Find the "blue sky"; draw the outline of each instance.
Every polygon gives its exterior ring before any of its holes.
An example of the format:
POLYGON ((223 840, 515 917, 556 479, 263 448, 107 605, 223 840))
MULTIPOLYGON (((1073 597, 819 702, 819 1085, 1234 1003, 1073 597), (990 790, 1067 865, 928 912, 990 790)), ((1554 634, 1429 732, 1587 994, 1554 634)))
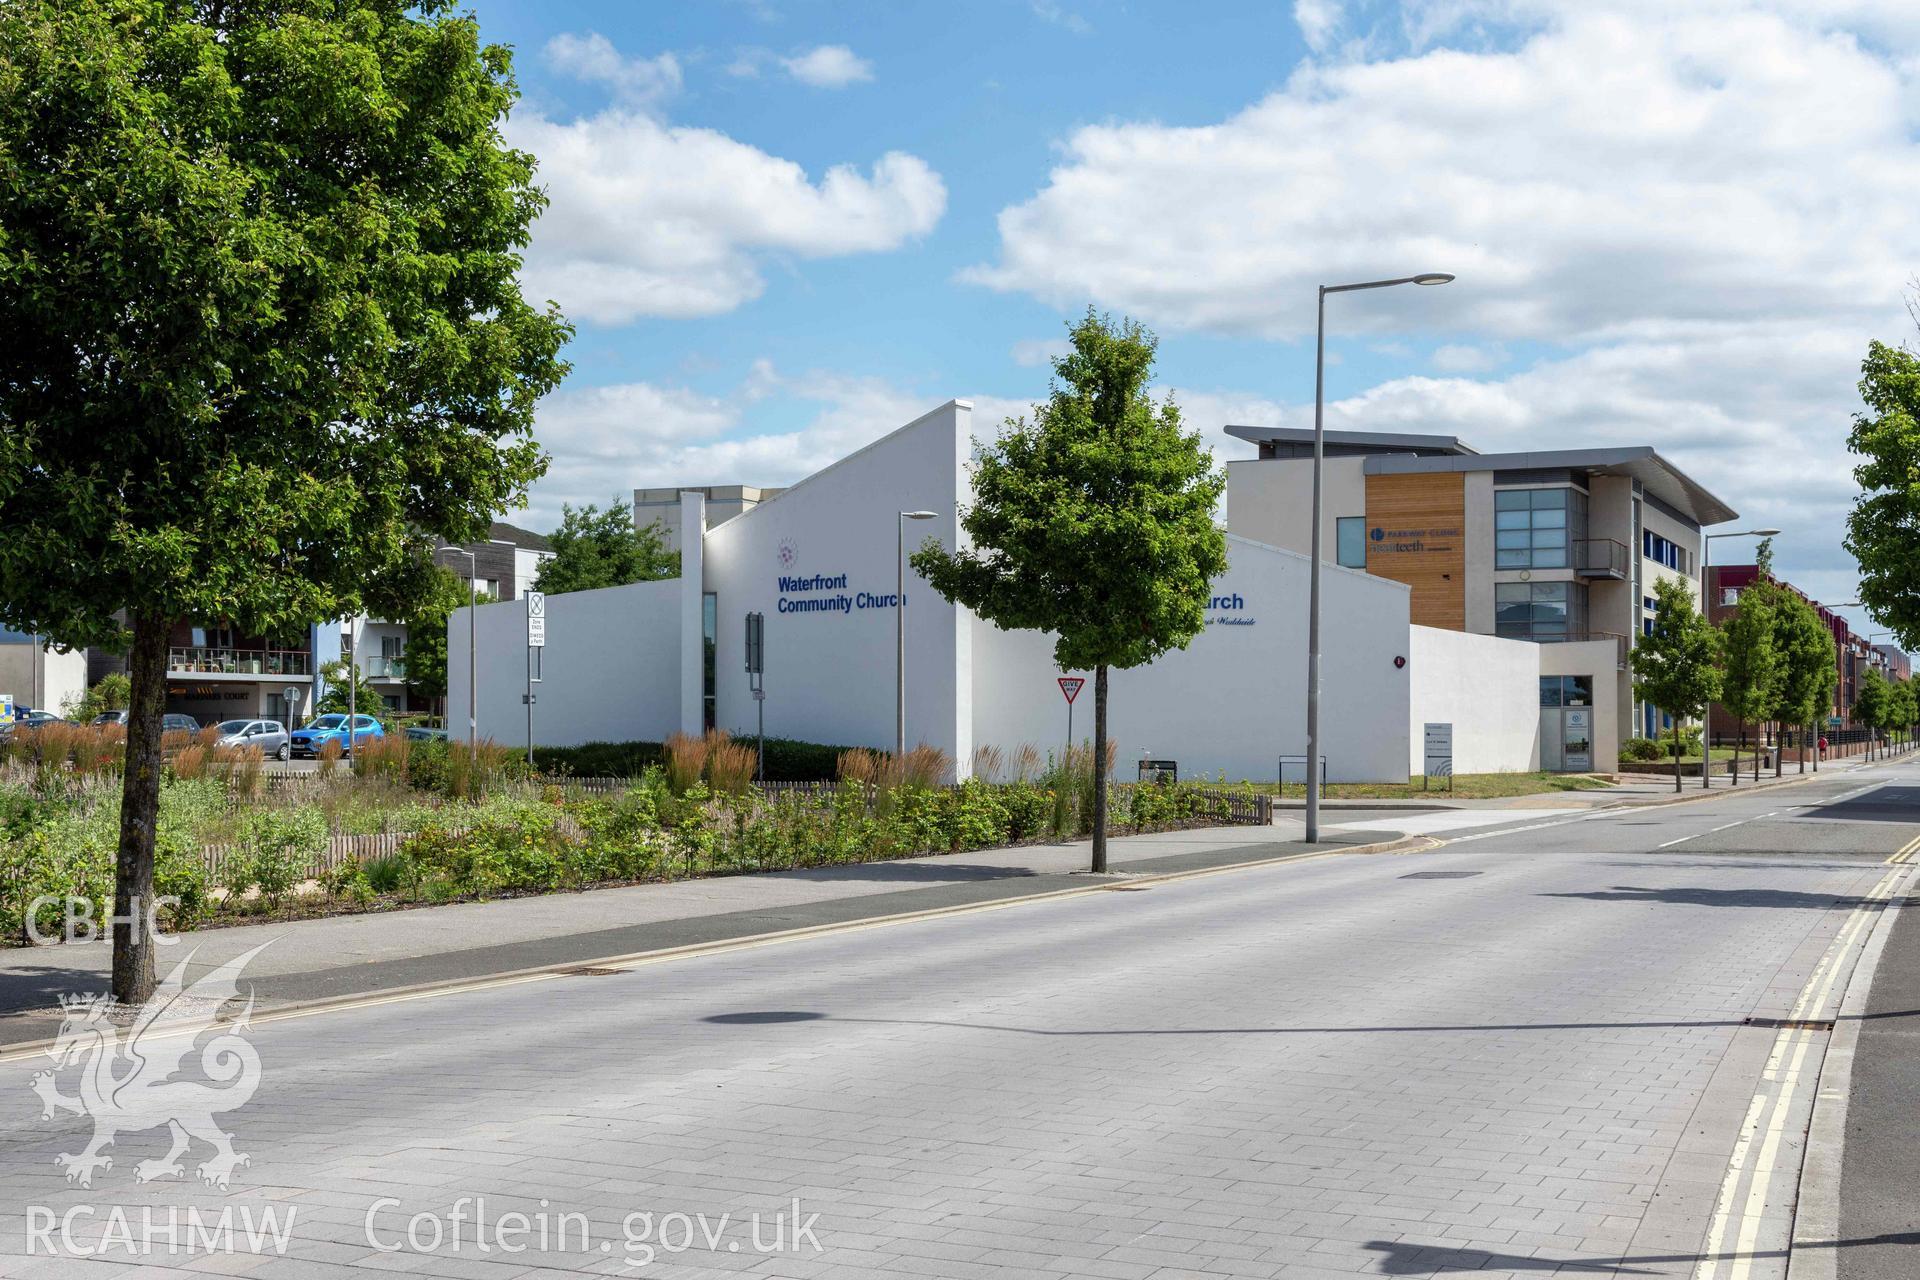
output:
POLYGON ((1456 285, 1337 299, 1328 387, 1333 426, 1457 433, 1484 449, 1652 442, 1756 522, 1783 526, 1778 561, 1801 586, 1835 600, 1853 588, 1839 536, 1850 493, 1843 439, 1866 338, 1906 339, 1903 287, 1920 267, 1915 139, 1920 18, 1883 0, 1700 0, 1676 13, 1652 0, 1436 0, 1432 3, 1120 3, 1116 0, 983 0, 949 5, 770 0, 545 4, 475 0, 487 36, 512 45, 525 97, 508 134, 538 154, 554 203, 527 258, 529 291, 556 298, 579 326, 569 384, 542 407, 540 434, 555 460, 525 519, 544 528, 563 502, 604 501, 637 485, 789 482, 952 396, 971 396, 990 420, 1045 395, 1048 348, 1087 304, 1140 318, 1162 335, 1160 379, 1223 457, 1237 456, 1226 421, 1301 421, 1310 399, 1314 283, 1448 269, 1456 285))

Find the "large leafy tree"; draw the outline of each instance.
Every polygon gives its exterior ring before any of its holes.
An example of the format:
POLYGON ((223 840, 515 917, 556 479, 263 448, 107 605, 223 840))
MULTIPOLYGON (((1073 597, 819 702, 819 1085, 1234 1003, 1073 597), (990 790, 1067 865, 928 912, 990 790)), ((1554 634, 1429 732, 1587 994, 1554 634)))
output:
POLYGON ((1856 695, 1851 714, 1853 720, 1869 730, 1869 756, 1877 749, 1879 732, 1889 724, 1894 711, 1892 690, 1889 683, 1877 668, 1867 667, 1857 682, 1856 695))
POLYGON ((1920 355, 1875 341, 1870 343, 1858 388, 1866 410, 1855 415, 1848 447, 1862 459, 1853 472, 1861 490, 1849 517, 1845 546, 1859 564, 1859 596, 1876 620, 1893 631, 1904 648, 1920 648, 1920 557, 1914 553, 1920 535, 1920 355))
MULTIPOLYGON (((1695 607, 1693 593, 1678 579, 1663 577, 1655 582, 1656 604, 1651 629, 1637 641, 1630 655, 1636 697, 1664 711, 1673 721, 1674 788, 1681 791, 1681 736, 1683 722, 1701 717, 1719 691, 1718 633, 1695 607)), ((1710 752, 1703 749, 1703 785, 1710 771, 1710 752)))
POLYGON ((563 505, 561 526, 548 538, 554 555, 541 565, 536 585, 542 592, 555 593, 595 589, 678 576, 681 567, 678 554, 667 549, 656 524, 636 529, 629 504, 615 500, 604 512, 592 503, 578 509, 563 505))
POLYGON ((1733 761, 1733 779, 1737 786, 1746 721, 1762 721, 1774 709, 1781 662, 1773 642, 1775 591, 1764 571, 1753 584, 1740 592, 1738 611, 1721 624, 1722 675, 1719 702, 1739 721, 1739 738, 1733 761))
POLYGON ((0 21, 0 622, 72 644, 126 647, 131 701, 116 887, 112 992, 121 1001, 144 1001, 153 987, 153 949, 141 919, 150 907, 168 629, 179 619, 223 619, 260 634, 361 612, 401 617, 432 577, 432 541, 481 537, 492 514, 515 506, 544 463, 530 432, 534 402, 564 375, 565 321, 521 298, 517 256, 542 205, 532 157, 504 145, 498 126, 516 97, 507 50, 482 44, 476 23, 443 0, 6 0, 0 21))
MULTIPOLYGON (((1830 714, 1833 694, 1838 682, 1837 658, 1832 636, 1812 606, 1797 594, 1783 590, 1776 594, 1772 643, 1781 660, 1772 716, 1780 725, 1794 725, 1799 746, 1799 771, 1806 772, 1806 741, 1814 735, 1816 722, 1830 714)), ((1783 757, 1776 753, 1776 777, 1783 771, 1783 757)))
POLYGON ((1188 644, 1204 627, 1211 581, 1227 568, 1225 540, 1213 517, 1224 484, 1198 434, 1186 431, 1172 399, 1156 402, 1147 390, 1158 340, 1134 321, 1114 322, 1091 311, 1070 329, 1071 350, 1055 360, 1051 398, 976 453, 973 502, 960 515, 973 546, 948 552, 930 539, 910 560, 936 592, 1006 629, 1036 629, 1056 634, 1055 659, 1061 670, 1092 669, 1094 676, 1092 870, 1106 870, 1108 670, 1135 667, 1188 644))

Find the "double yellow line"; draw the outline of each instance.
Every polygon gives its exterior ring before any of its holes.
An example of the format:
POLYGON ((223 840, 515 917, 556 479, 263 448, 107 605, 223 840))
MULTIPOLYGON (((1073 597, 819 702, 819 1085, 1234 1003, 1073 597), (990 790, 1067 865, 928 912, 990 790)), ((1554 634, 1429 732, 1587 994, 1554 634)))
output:
POLYGON ((1920 849, 1920 835, 1915 838, 1893 854, 1885 861, 1889 865, 1899 865, 1911 863, 1920 849))

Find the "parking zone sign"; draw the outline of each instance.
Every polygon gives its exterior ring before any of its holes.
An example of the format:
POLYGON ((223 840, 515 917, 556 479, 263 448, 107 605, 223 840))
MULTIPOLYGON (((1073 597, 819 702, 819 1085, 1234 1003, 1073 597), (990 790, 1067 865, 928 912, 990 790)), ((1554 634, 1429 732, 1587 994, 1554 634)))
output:
POLYGON ((544 647, 546 631, 545 602, 544 592, 530 591, 526 594, 527 612, 527 642, 530 647, 544 647))

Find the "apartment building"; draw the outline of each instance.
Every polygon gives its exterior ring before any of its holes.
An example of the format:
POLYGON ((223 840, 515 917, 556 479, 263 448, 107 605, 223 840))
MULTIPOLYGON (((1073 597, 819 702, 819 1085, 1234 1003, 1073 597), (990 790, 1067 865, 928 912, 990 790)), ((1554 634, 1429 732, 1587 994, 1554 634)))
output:
MULTIPOLYGON (((279 637, 247 633, 228 623, 178 623, 169 637, 167 711, 188 714, 205 723, 256 715, 295 723, 306 719, 327 687, 322 669, 345 653, 345 622, 331 620, 303 626, 279 637)), ((476 589, 502 600, 516 599, 533 587, 541 564, 553 554, 546 537, 504 522, 493 522, 486 538, 435 554, 433 559, 465 580, 470 572, 476 589)), ((405 682, 406 624, 363 616, 355 621, 354 663, 381 697, 388 712, 429 711, 410 697, 405 682)), ((86 654, 86 678, 90 683, 126 667, 122 656, 95 648, 86 654)))
MULTIPOLYGON (((1677 577, 1698 597, 1702 527, 1736 518, 1736 512, 1648 446, 1482 454, 1454 436, 1336 431, 1324 433, 1322 554, 1331 562, 1409 585, 1414 625, 1499 636, 1540 644, 1540 762, 1544 770, 1611 770, 1621 741, 1662 727, 1659 712, 1634 701, 1626 654, 1652 618, 1655 581, 1677 577)), ((1312 430, 1235 425, 1227 433, 1258 446, 1257 459, 1228 463, 1228 523, 1231 533, 1296 552, 1311 548, 1312 430)))

